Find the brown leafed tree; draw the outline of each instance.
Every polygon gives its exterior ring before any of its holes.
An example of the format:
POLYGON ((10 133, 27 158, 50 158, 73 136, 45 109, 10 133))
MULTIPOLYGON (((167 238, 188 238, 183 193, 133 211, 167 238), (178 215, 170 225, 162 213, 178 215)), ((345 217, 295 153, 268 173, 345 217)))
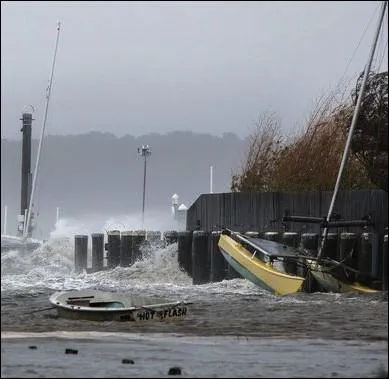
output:
POLYGON ((239 173, 234 173, 232 178, 231 191, 236 192, 263 191, 267 191, 271 190, 270 184, 276 163, 281 150, 281 143, 280 122, 275 114, 264 113, 258 120, 254 132, 248 137, 248 148, 245 159, 239 173))
MULTIPOLYGON (((361 107, 354 131, 351 146, 353 155, 360 161, 367 171, 370 180, 378 187, 388 192, 388 71, 379 73, 370 72, 367 79, 364 95, 361 102, 361 107)), ((361 88, 363 77, 363 72, 359 77, 355 88, 351 95, 352 101, 352 105, 346 105, 339 108, 335 117, 336 123, 341 127, 348 132, 350 127, 353 114, 361 88)))
MULTIPOLYGON (((256 129, 249 139, 249 145, 246 158, 240 173, 233 175, 231 189, 233 191, 296 191, 321 190, 333 190, 341 161, 347 136, 347 129, 344 122, 340 123, 339 114, 340 108, 344 117, 351 108, 335 106, 334 101, 335 97, 332 93, 330 96, 321 99, 302 131, 287 143, 282 140, 279 121, 272 114, 269 118, 266 114, 259 119, 256 129)), ((360 159, 353 155, 349 155, 346 168, 342 178, 341 189, 347 189, 370 188, 374 186, 370 180, 368 172, 360 159)))

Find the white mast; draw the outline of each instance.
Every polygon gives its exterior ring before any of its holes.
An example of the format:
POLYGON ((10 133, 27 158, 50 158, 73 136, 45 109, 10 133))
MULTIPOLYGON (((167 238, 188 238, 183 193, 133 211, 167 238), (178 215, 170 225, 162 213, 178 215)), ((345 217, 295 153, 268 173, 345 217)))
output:
POLYGON ((7 231, 7 212, 8 208, 6 205, 4 208, 4 235, 6 235, 7 231))
POLYGON ((49 102, 50 98, 51 91, 54 72, 56 58, 58 47, 59 37, 61 24, 58 20, 57 27, 57 35, 55 48, 52 66, 49 84, 47 89, 46 100, 46 104, 45 111, 38 148, 37 158, 35 167, 31 193, 30 196, 29 205, 27 213, 27 220, 23 232, 23 239, 27 238, 30 224, 32 210, 32 206, 34 198, 34 194, 36 186, 36 181, 39 168, 39 164, 44 133, 47 119, 49 102))
POLYGON ((56 209, 56 224, 58 224, 60 217, 60 209, 58 206, 56 209))
POLYGON ((212 195, 213 191, 213 167, 211 164, 210 169, 210 192, 212 195))
MULTIPOLYGON (((369 74, 377 43, 379 35, 382 25, 384 16, 386 11, 387 1, 382 1, 382 8, 377 29, 374 38, 373 43, 367 64, 364 71, 364 75, 356 105, 353 116, 347 139, 346 144, 338 174, 326 220, 329 223, 333 208, 335 203, 341 180, 342 176, 347 160, 352 138, 353 132, 357 121, 364 92, 367 80, 368 74, 369 74)), ((324 229, 323 236, 317 257, 320 258, 324 247, 325 241, 328 233, 328 229, 326 226, 324 229)))

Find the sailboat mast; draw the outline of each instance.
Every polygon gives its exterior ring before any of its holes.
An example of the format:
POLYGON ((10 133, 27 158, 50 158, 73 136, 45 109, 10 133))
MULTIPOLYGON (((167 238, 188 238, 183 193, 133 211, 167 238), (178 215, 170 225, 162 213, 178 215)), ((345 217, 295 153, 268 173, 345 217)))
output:
MULTIPOLYGON (((377 29, 375 34, 368 61, 365 67, 364 74, 359 94, 350 127, 342 159, 332 197, 326 220, 329 223, 334 206, 338 192, 344 169, 346 165, 349 152, 354 129, 357 122, 364 92, 366 86, 367 78, 369 74, 375 51, 377 44, 378 39, 382 25, 384 16, 386 11, 387 1, 382 1, 382 7, 381 12, 377 29)), ((317 257, 320 258, 321 257, 325 242, 328 233, 328 229, 326 226, 324 229, 323 236, 317 257)))
POLYGON ((55 47, 52 66, 51 71, 49 83, 47 90, 46 97, 46 104, 45 111, 38 148, 36 163, 34 173, 31 192, 29 201, 29 205, 27 213, 27 219, 23 233, 23 238, 27 237, 30 226, 32 210, 32 206, 34 198, 34 194, 36 186, 36 182, 39 168, 40 157, 41 153, 43 138, 46 125, 50 97, 54 72, 55 65, 58 46, 59 41, 60 29, 61 24, 58 21, 57 26, 57 34, 55 47))

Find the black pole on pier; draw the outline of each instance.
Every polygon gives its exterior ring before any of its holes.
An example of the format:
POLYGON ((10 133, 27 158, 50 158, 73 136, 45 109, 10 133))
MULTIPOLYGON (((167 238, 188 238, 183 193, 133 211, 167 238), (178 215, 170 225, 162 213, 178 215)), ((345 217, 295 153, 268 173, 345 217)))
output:
MULTIPOLYGON (((28 209, 30 198, 32 180, 31 167, 31 154, 32 118, 32 113, 23 113, 21 118, 23 127, 22 125, 21 132, 23 133, 22 142, 22 153, 21 176, 21 188, 20 215, 25 216, 25 211, 28 209)), ((18 235, 23 235, 23 231, 19 226, 18 235)), ((31 237, 31 229, 27 235, 31 237)))
POLYGON ((82 272, 83 270, 87 268, 87 262, 88 240, 88 235, 76 235, 75 238, 75 271, 78 273, 82 272))
POLYGON ((102 233, 94 233, 91 235, 92 239, 92 271, 94 272, 102 270, 104 265, 104 234, 102 233))
POLYGON ((387 227, 386 229, 386 233, 384 236, 383 240, 382 259, 382 290, 387 291, 388 289, 388 240, 387 227))
POLYGON ((120 264, 122 267, 126 267, 131 265, 133 261, 132 250, 133 249, 132 244, 133 239, 132 236, 132 232, 128 231, 126 231, 121 233, 120 252, 120 264))
POLYGON ((106 246, 107 250, 108 250, 107 255, 107 263, 108 267, 113 268, 119 266, 120 262, 120 231, 116 230, 113 230, 108 232, 108 242, 106 246))
POLYGON ((192 237, 193 231, 179 231, 177 235, 178 249, 178 263, 179 267, 183 270, 192 278, 192 237))
POLYGON ((208 283, 210 278, 210 257, 208 246, 208 232, 198 230, 193 232, 192 243, 192 284, 196 285, 208 283))
POLYGON ((146 230, 138 230, 132 232, 132 263, 134 263, 142 259, 143 248, 145 247, 146 234, 146 230))
POLYGON ((210 243, 210 256, 211 254, 210 263, 210 282, 219 282, 226 279, 228 267, 228 264, 224 258, 218 246, 218 242, 222 231, 212 231, 209 239, 210 243))

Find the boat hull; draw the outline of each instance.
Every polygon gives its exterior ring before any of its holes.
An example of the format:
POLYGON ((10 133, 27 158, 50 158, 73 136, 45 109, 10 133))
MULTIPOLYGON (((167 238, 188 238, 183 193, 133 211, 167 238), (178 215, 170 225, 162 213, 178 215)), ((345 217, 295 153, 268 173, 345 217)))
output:
POLYGON ((309 267, 310 271, 313 276, 318 282, 322 288, 324 290, 328 292, 343 293, 353 292, 362 293, 374 293, 379 291, 368 287, 358 282, 346 282, 337 278, 329 273, 327 269, 322 265, 314 261, 307 259, 307 266, 309 267))
POLYGON ((113 293, 109 293, 101 291, 73 291, 71 292, 57 292, 50 297, 50 301, 56 309, 59 317, 75 320, 102 321, 127 321, 136 322, 159 321, 167 321, 181 319, 185 318, 189 312, 188 302, 181 301, 166 303, 158 303, 139 297, 135 298, 124 294, 113 293))
POLYGON ((265 262, 257 258, 241 244, 225 234, 221 234, 218 244, 220 250, 229 264, 245 278, 264 289, 278 295, 285 295, 299 292, 305 279, 302 277, 287 274, 276 269, 271 263, 265 262))

